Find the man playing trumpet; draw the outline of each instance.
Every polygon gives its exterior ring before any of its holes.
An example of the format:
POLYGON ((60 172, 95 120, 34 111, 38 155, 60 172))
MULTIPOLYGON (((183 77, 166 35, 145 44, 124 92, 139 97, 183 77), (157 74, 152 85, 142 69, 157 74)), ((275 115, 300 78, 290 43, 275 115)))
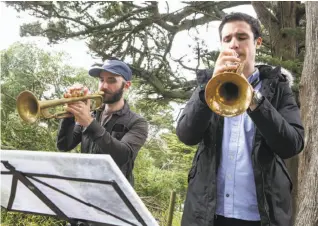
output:
POLYGON ((183 111, 178 122, 176 132, 180 140, 188 145, 195 145, 199 143, 188 178, 188 188, 182 220, 182 226, 290 226, 292 217, 292 202, 291 195, 292 183, 283 160, 294 156, 302 151, 304 144, 304 129, 301 122, 299 109, 290 86, 291 82, 289 75, 282 72, 280 67, 273 68, 267 65, 255 66, 256 49, 260 46, 262 41, 259 22, 248 15, 241 13, 235 13, 226 16, 222 21, 219 28, 222 50, 216 62, 214 70, 202 70, 197 73, 198 88, 194 92, 183 111), (253 97, 248 104, 248 109, 239 115, 232 117, 225 117, 214 112, 209 107, 205 99, 206 85, 212 76, 235 69, 244 61, 243 75, 253 88, 253 97))
MULTIPOLYGON (((94 67, 89 70, 89 75, 99 79, 99 90, 103 92, 103 98, 104 104, 101 109, 92 113, 90 107, 90 100, 85 102, 81 101, 67 104, 66 111, 74 115, 74 117, 62 119, 60 125, 57 138, 57 146, 60 151, 69 151, 73 149, 81 142, 81 153, 106 154, 110 154, 128 180, 133 186, 133 176, 132 172, 137 154, 140 149, 145 142, 148 135, 148 124, 144 118, 130 110, 128 103, 124 100, 123 93, 128 90, 131 85, 132 73, 128 65, 121 61, 117 60, 108 60, 100 67, 94 67)), ((64 96, 65 98, 78 96, 80 91, 86 96, 89 92, 86 87, 76 86, 68 89, 64 96)))

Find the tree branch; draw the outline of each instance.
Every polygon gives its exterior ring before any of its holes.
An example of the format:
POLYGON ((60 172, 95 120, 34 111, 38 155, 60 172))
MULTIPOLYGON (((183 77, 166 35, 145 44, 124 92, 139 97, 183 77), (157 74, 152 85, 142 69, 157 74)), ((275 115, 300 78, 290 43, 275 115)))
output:
POLYGON ((252 1, 251 3, 258 16, 259 20, 264 24, 266 28, 268 28, 272 26, 275 26, 275 30, 280 28, 278 27, 279 22, 277 18, 268 10, 264 3, 265 2, 257 1, 252 1))
POLYGON ((144 79, 148 82, 156 89, 157 93, 161 94, 164 98, 179 99, 186 99, 190 97, 192 93, 191 91, 186 91, 180 90, 180 89, 176 91, 170 90, 166 90, 160 80, 152 74, 144 70, 145 69, 138 68, 132 65, 130 65, 134 74, 138 75, 144 79))

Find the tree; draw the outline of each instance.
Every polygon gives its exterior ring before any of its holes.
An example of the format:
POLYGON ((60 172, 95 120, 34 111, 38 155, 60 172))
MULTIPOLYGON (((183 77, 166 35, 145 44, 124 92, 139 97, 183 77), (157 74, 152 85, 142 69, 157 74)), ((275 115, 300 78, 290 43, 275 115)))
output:
POLYGON ((317 45, 318 39, 318 2, 307 2, 306 3, 306 19, 307 23, 306 30, 306 53, 303 72, 302 74, 300 86, 301 109, 302 119, 304 123, 305 133, 305 146, 303 152, 299 157, 299 169, 298 171, 299 175, 297 205, 297 213, 295 225, 300 226, 306 225, 311 226, 318 225, 318 154, 317 150, 318 144, 318 122, 317 117, 318 111, 317 98, 318 94, 317 90, 318 84, 318 65, 317 61, 318 57, 318 49, 317 45))
MULTIPOLYGON (((224 9, 244 4, 248 4, 251 2, 234 2, 230 1, 222 2, 185 2, 183 8, 170 12, 168 2, 165 14, 159 12, 159 2, 134 3, 130 2, 67 2, 63 1, 51 2, 46 1, 30 2, 7 2, 6 4, 20 10, 26 11, 38 18, 37 22, 21 26, 21 35, 26 36, 43 36, 48 38, 51 43, 56 43, 62 40, 77 38, 85 39, 91 52, 104 60, 115 55, 121 59, 131 59, 130 65, 134 73, 144 80, 140 90, 148 97, 155 93, 155 98, 180 99, 188 99, 196 85, 196 81, 188 81, 179 71, 172 68, 171 62, 175 61, 181 68, 187 68, 183 58, 173 59, 170 52, 174 40, 177 34, 222 18, 225 14, 224 9)), ((191 74, 196 69, 190 68, 191 74)), ((197 41, 201 49, 201 42, 197 41)), ((199 58, 205 57, 199 54, 199 58)))
MULTIPOLYGON (((145 97, 173 99, 188 99, 192 92, 196 82, 187 80, 184 75, 186 70, 193 74, 199 65, 195 68, 188 67, 185 56, 175 60, 171 54, 171 48, 177 35, 191 30, 195 30, 214 21, 218 21, 226 14, 224 10, 237 6, 251 3, 247 1, 195 2, 183 2, 183 7, 171 12, 167 1, 165 12, 160 12, 159 2, 145 2, 140 4, 129 2, 50 2, 46 1, 30 2, 7 2, 7 5, 12 6, 16 9, 26 11, 38 18, 37 22, 21 26, 21 35, 26 36, 43 36, 48 38, 51 43, 56 43, 62 40, 77 38, 86 40, 89 48, 93 54, 105 60, 114 55, 122 59, 130 59, 133 72, 143 80, 142 91, 145 97), (173 69, 173 63, 177 64, 180 69, 173 69), (150 96, 155 93, 159 95, 150 96)), ((265 46, 262 50, 260 60, 274 64, 281 64, 297 74, 301 73, 302 54, 304 47, 303 33, 304 23, 304 5, 299 2, 251 2, 254 8, 264 27, 264 42, 265 46)), ((199 36, 194 40, 197 44, 191 47, 197 56, 195 60, 205 62, 207 67, 215 58, 215 53, 210 51, 199 36)))
POLYGON ((272 55, 279 59, 284 60, 293 60, 297 58, 303 51, 305 46, 304 43, 304 17, 305 13, 304 4, 296 1, 281 1, 273 2, 255 1, 250 2, 253 6, 257 14, 259 19, 266 30, 265 35, 264 44, 269 47, 272 55))

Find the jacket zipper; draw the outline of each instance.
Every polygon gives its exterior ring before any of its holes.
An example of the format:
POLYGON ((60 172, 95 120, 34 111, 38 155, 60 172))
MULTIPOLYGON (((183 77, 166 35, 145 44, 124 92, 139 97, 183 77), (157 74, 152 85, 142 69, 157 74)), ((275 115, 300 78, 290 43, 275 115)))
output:
MULTIPOLYGON (((216 151, 215 156, 216 154, 215 161, 215 170, 214 168, 215 176, 215 180, 217 180, 217 174, 218 166, 217 161, 218 163, 217 152, 217 145, 216 140, 218 139, 214 139, 214 143, 215 153, 216 151)), ((214 214, 214 219, 217 219, 216 211, 217 201, 217 189, 216 186, 214 190, 215 200, 215 204, 213 214, 214 212, 213 216, 214 214)), ((215 133, 211 135, 214 137, 216 137, 217 132, 221 116, 217 116, 216 123, 216 128, 214 132, 215 133)), ((221 137, 224 135, 222 134, 221 134, 222 136, 221 137)))
POLYGON ((262 182, 263 180, 262 188, 264 199, 264 205, 266 214, 268 219, 269 225, 270 226, 271 224, 269 216, 269 210, 266 200, 264 186, 264 182, 265 184, 264 180, 264 176, 262 167, 261 166, 262 182))
MULTIPOLYGON (((264 201, 264 206, 266 214, 269 224, 269 226, 271 225, 270 220, 269 214, 269 210, 266 200, 265 192, 264 187, 265 181, 264 176, 263 169, 261 165, 258 161, 258 160, 257 158, 257 162, 260 167, 261 171, 262 179, 262 190, 264 201)), ((255 125, 255 130, 253 138, 253 146, 252 144, 253 150, 255 145, 256 130, 256 126, 255 125)), ((253 151, 252 155, 254 155, 254 150, 253 151)))

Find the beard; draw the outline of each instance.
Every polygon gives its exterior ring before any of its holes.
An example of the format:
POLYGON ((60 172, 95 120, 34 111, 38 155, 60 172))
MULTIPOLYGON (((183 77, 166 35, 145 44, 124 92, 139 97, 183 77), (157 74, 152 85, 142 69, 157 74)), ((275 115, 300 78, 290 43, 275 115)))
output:
POLYGON ((125 83, 123 83, 121 87, 122 88, 118 88, 120 89, 112 93, 110 93, 106 91, 104 91, 105 93, 104 95, 104 99, 103 103, 108 104, 112 104, 117 102, 122 98, 124 90, 125 83))

